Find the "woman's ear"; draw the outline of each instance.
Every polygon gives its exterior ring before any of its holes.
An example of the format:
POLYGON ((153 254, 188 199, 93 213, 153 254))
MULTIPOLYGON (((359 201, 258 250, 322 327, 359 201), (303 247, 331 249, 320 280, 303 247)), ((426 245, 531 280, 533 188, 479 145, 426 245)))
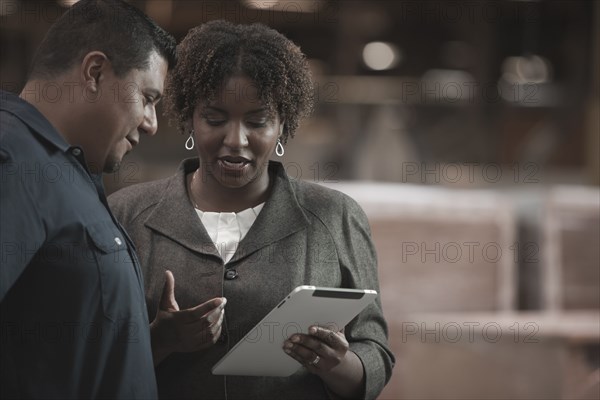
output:
POLYGON ((285 120, 281 120, 283 121, 280 121, 279 128, 279 136, 280 138, 283 134, 284 129, 285 125, 285 120))
POLYGON ((185 122, 184 127, 186 133, 190 133, 193 129, 193 118, 190 118, 185 122))

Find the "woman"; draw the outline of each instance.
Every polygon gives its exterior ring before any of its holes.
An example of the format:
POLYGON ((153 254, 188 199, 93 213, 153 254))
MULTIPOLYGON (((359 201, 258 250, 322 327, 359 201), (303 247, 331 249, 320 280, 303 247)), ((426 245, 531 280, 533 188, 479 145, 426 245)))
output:
POLYGON ((111 196, 110 205, 135 242, 143 268, 148 309, 151 316, 152 345, 160 395, 164 398, 241 399, 311 399, 335 397, 350 398, 375 398, 390 377, 394 359, 387 346, 387 330, 379 302, 368 307, 339 333, 320 327, 306 335, 292 335, 281 349, 306 367, 288 378, 224 376, 211 375, 211 367, 292 289, 300 285, 378 289, 376 258, 366 217, 356 202, 338 192, 288 178, 281 163, 268 160, 275 153, 281 156, 285 142, 293 136, 300 119, 310 111, 312 84, 305 57, 293 43, 277 32, 262 25, 235 25, 222 21, 214 21, 191 30, 178 48, 178 65, 168 80, 166 106, 181 131, 189 135, 185 148, 195 148, 198 158, 184 160, 175 176, 168 179, 132 186, 111 196))

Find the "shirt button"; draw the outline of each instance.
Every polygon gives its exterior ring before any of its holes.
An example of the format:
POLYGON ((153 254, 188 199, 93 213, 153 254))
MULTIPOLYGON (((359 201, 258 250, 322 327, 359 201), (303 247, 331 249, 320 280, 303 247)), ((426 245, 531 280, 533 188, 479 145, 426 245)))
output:
POLYGON ((230 280, 236 279, 238 275, 236 270, 234 269, 228 269, 225 273, 225 279, 230 280))
POLYGON ((117 245, 120 246, 122 245, 122 242, 120 238, 119 237, 115 237, 115 239, 114 240, 117 245))
POLYGON ((79 148, 75 148, 72 150, 72 154, 77 157, 81 155, 81 150, 79 148))

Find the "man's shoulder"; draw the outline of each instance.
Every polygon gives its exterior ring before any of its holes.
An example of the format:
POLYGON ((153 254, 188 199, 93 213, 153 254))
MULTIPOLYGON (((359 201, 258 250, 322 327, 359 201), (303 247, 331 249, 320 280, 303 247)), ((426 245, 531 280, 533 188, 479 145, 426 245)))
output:
POLYGON ((0 90, 0 111, 10 111, 14 109, 18 104, 22 102, 22 101, 18 95, 12 92, 6 91, 4 90, 0 90))
POLYGON ((27 164, 36 163, 40 165, 53 160, 49 151, 49 144, 37 137, 28 125, 23 121, 12 113, 4 110, 0 110, 0 151, 2 163, 25 163, 27 164))
POLYGON ((0 90, 0 137, 3 144, 10 140, 10 141, 34 139, 30 134, 26 136, 19 133, 29 132, 30 128, 27 123, 27 115, 23 110, 30 106, 14 94, 0 90))
POLYGON ((0 144, 8 145, 9 144, 16 141, 33 140, 32 135, 24 135, 21 133, 29 132, 29 127, 19 118, 11 112, 4 109, 0 109, 0 144))

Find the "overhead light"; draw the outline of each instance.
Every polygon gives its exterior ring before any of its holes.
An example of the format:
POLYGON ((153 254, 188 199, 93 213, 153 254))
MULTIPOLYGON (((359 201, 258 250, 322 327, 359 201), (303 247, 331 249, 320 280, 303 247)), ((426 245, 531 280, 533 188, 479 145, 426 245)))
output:
POLYGON ((544 83, 552 80, 552 65, 548 60, 541 56, 537 55, 531 55, 527 56, 517 56, 507 57, 502 64, 502 78, 509 83, 521 84, 530 83, 544 83))
POLYGON ((72 6, 80 0, 58 0, 59 6, 60 4, 63 8, 64 7, 68 8, 72 6))
POLYGON ((276 0, 267 1, 245 0, 241 1, 243 2, 243 3, 246 7, 256 9, 266 9, 273 8, 279 2, 276 0))
POLYGON ((323 0, 242 0, 242 3, 248 8, 261 10, 266 9, 286 12, 309 13, 317 12, 323 5, 323 0))
POLYGON ((560 96, 557 92, 555 87, 551 85, 553 78, 553 68, 552 63, 541 55, 529 54, 530 55, 513 56, 507 57, 502 64, 502 74, 497 85, 499 95, 507 102, 523 106, 533 107, 534 106, 549 106, 558 104, 560 96))
POLYGON ((362 54, 364 63, 371 69, 379 71, 391 69, 398 65, 401 60, 401 54, 399 49, 394 44, 383 42, 372 42, 365 45, 362 54))

